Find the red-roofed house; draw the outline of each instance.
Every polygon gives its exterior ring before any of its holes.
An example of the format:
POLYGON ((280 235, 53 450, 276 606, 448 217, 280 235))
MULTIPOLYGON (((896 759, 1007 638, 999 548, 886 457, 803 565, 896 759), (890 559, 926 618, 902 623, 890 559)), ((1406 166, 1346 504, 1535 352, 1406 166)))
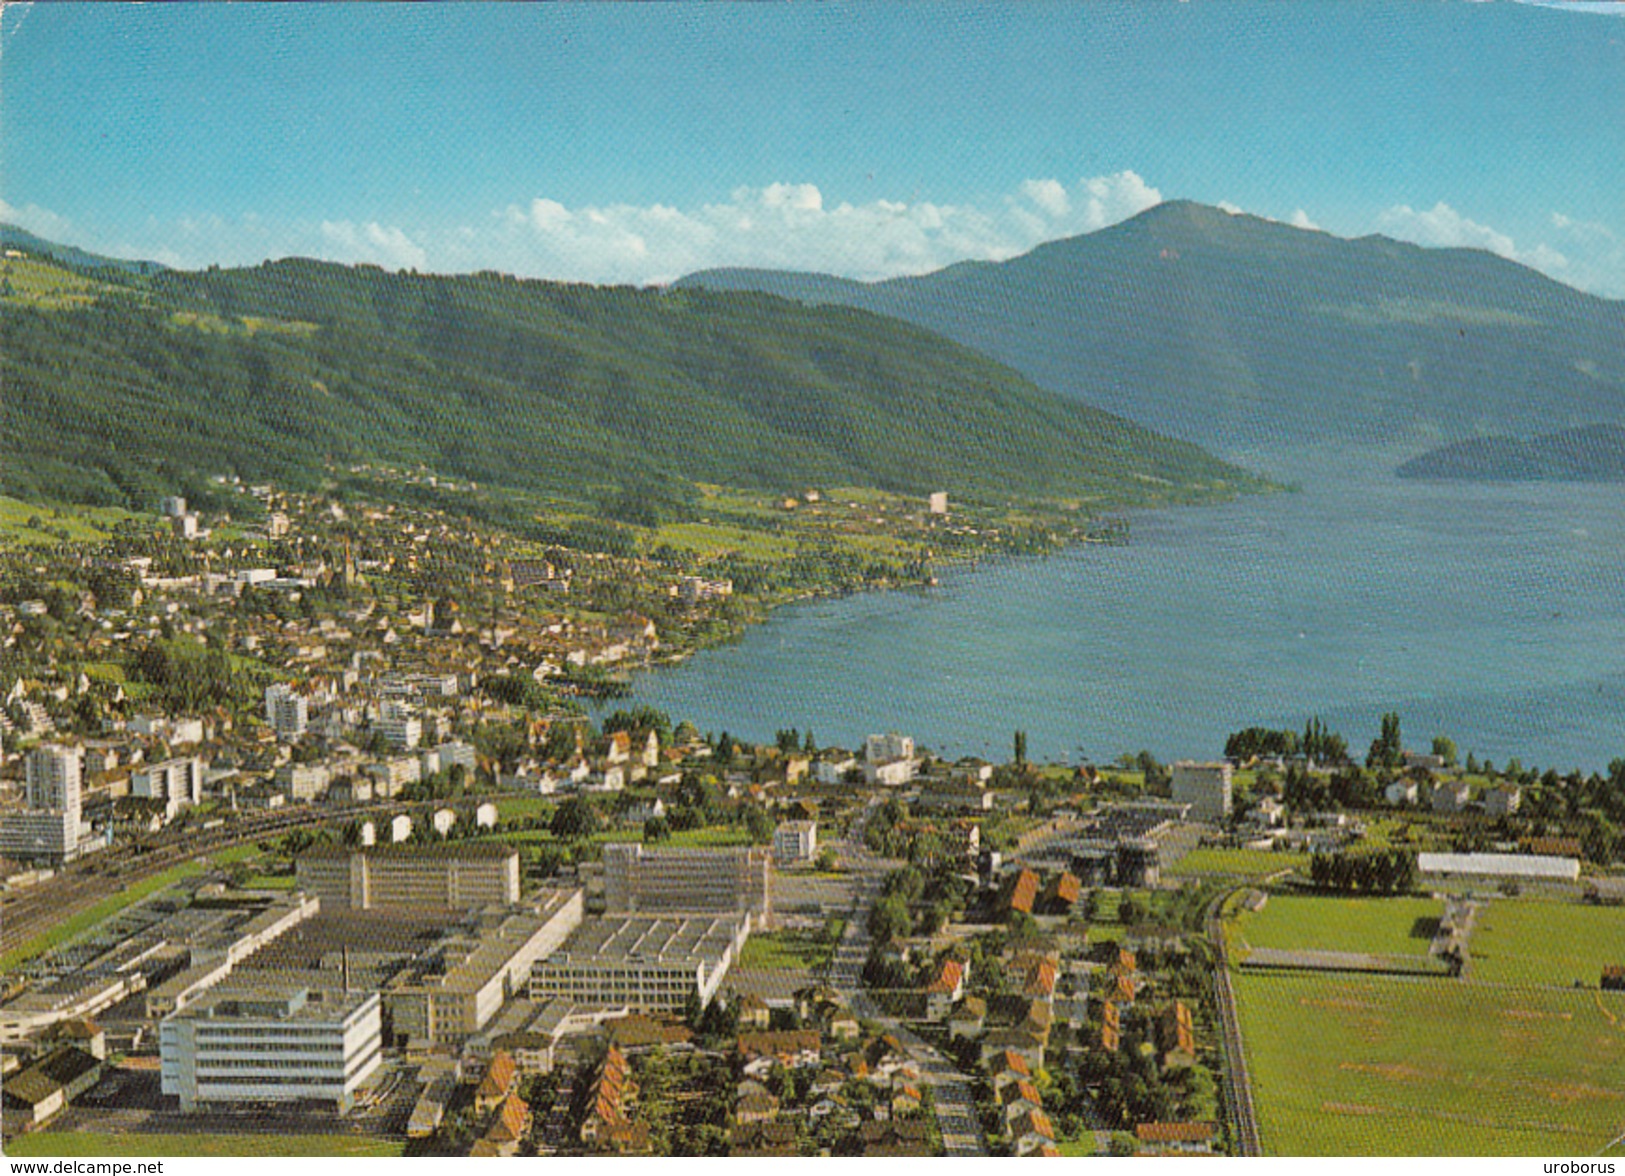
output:
POLYGON ((512 1055, 505 1050, 499 1049, 493 1054, 491 1062, 475 1092, 474 1104, 475 1114, 482 1117, 497 1107, 513 1093, 518 1079, 518 1069, 512 1055))
POLYGON ((1016 876, 1009 888, 1005 902, 1008 912, 1019 912, 1031 915, 1039 893, 1040 883, 1039 876, 1031 870, 1023 869, 1016 876))
POLYGON ((1016 1155, 1023 1156, 1038 1152, 1042 1147, 1055 1145, 1055 1135, 1053 1127, 1043 1110, 1031 1110, 1025 1112, 1012 1121, 1009 1126, 1012 1143, 1016 1155))
POLYGON ((951 957, 945 957, 939 964, 925 991, 926 999, 926 1017, 930 1020, 941 1020, 947 1016, 957 1002, 963 998, 968 969, 966 964, 951 957))
POLYGON ((1141 1123, 1136 1128, 1136 1135, 1142 1150, 1157 1153, 1181 1153, 1198 1154, 1211 1152, 1216 1131, 1213 1122, 1197 1121, 1164 1123, 1141 1123))

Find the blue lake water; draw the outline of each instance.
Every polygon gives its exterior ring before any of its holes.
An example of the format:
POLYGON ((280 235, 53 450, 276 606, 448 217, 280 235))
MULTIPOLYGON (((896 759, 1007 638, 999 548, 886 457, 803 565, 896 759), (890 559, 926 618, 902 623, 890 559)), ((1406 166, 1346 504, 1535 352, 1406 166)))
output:
POLYGON ((1219 754, 1226 732, 1251 724, 1301 726, 1317 713, 1361 754, 1388 708, 1399 712, 1407 746, 1424 748, 1436 732, 1497 763, 1518 755, 1526 766, 1601 769, 1625 747, 1625 486, 1555 484, 1457 485, 1410 482, 1330 456, 1300 462, 1301 492, 1134 516, 1132 543, 945 571, 936 589, 859 595, 787 606, 736 644, 636 677, 634 696, 711 731, 768 740, 779 727, 811 728, 821 744, 855 745, 870 731, 904 730, 938 753, 1009 757, 1013 729, 1026 729, 1033 758, 1104 761, 1145 747, 1162 759, 1219 754))

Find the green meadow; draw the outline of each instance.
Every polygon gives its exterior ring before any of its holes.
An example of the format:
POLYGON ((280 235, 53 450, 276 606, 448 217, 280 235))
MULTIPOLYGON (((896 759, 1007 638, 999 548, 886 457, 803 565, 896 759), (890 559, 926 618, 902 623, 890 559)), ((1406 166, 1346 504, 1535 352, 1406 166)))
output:
POLYGON ((1235 975, 1234 982, 1264 1150, 1271 1155, 1592 1155, 1625 1129, 1625 995, 1554 989, 1521 989, 1449 980, 1411 980, 1327 973, 1318 975, 1235 975))

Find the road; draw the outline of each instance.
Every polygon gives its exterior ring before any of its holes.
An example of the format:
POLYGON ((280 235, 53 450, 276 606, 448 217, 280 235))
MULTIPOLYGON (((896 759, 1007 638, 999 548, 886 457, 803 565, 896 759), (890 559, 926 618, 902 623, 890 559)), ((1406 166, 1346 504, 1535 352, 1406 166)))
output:
POLYGON ((887 1015, 863 988, 862 970, 869 953, 868 913, 879 894, 886 871, 902 864, 877 858, 863 843, 862 831, 873 802, 862 818, 855 822, 842 849, 843 863, 855 874, 854 901, 843 936, 824 978, 847 998, 855 1015, 884 1024, 919 1067, 922 1083, 932 1088, 946 1156, 987 1156, 971 1092, 971 1080, 930 1044, 911 1032, 900 1019, 887 1015))

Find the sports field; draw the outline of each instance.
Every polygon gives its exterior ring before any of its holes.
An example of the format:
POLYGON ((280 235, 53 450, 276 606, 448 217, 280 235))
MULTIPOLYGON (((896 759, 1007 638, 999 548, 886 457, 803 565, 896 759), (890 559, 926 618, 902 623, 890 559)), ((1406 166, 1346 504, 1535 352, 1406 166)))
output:
POLYGON ((1248 947, 1368 953, 1381 955, 1426 954, 1444 905, 1431 899, 1400 897, 1345 898, 1272 895, 1261 912, 1241 911, 1226 923, 1232 948, 1239 951, 1248 947))
POLYGON ((1511 987, 1443 979, 1420 980, 1325 974, 1311 976, 1238 974, 1233 979, 1266 1155, 1592 1155, 1625 1129, 1625 994, 1511 987))
POLYGON ((1481 908, 1470 942, 1470 977, 1473 981, 1571 986, 1577 981, 1593 988, 1598 985, 1604 965, 1625 963, 1625 911, 1566 902, 1496 898, 1481 908))

